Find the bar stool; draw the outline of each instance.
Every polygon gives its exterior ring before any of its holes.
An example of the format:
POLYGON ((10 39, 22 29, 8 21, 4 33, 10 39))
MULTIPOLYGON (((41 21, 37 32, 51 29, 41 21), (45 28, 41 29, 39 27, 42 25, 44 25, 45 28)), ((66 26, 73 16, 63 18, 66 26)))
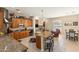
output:
POLYGON ((54 41, 49 37, 46 41, 46 51, 47 49, 50 53, 51 49, 53 52, 54 41))

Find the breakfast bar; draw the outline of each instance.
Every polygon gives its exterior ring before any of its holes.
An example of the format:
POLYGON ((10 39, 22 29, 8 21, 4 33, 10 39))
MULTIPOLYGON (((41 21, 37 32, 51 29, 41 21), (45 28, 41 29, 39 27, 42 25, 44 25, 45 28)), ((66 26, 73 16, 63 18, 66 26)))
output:
POLYGON ((36 47, 40 49, 42 50, 40 51, 44 51, 45 42, 44 44, 44 42, 46 39, 50 34, 50 32, 48 31, 40 32, 42 31, 37 31, 36 36, 36 47), (42 34, 41 35, 41 33, 42 33, 42 34))

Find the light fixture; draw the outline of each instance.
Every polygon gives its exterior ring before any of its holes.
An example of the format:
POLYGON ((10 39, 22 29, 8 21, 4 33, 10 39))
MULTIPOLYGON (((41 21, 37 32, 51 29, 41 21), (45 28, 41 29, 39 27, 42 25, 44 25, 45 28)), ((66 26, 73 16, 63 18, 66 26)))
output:
POLYGON ((44 10, 42 8, 41 12, 42 14, 41 18, 42 16, 42 21, 45 22, 47 22, 47 20, 44 16, 44 10))
POLYGON ((17 13, 21 13, 22 12, 18 9, 16 9, 17 13))
POLYGON ((43 9, 41 10, 42 16, 42 22, 43 20, 42 24, 43 22, 43 28, 44 26, 43 30, 45 30, 46 24, 46 20, 44 16, 44 10, 43 9))
POLYGON ((37 20, 40 18, 36 16, 33 18, 37 20))
POLYGON ((42 8, 41 12, 42 16, 41 15, 43 21, 44 18, 44 14, 43 16, 44 13, 44 10, 42 8))

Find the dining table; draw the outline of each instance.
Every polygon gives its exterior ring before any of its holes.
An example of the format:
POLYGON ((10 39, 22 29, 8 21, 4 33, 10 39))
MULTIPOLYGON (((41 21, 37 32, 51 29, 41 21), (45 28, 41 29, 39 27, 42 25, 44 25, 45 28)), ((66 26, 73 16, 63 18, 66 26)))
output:
POLYGON ((78 41, 78 35, 79 33, 75 31, 68 31, 70 32, 66 32, 66 39, 77 41, 78 41))

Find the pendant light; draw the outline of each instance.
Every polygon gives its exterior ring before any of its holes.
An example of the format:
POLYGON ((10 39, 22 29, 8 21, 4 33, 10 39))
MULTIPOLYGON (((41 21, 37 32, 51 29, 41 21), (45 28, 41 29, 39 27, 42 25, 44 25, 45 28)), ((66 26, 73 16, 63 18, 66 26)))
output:
POLYGON ((43 23, 42 21, 43 25, 45 31, 45 19, 44 14, 44 10, 42 9, 41 11, 42 15, 42 19, 43 23))

